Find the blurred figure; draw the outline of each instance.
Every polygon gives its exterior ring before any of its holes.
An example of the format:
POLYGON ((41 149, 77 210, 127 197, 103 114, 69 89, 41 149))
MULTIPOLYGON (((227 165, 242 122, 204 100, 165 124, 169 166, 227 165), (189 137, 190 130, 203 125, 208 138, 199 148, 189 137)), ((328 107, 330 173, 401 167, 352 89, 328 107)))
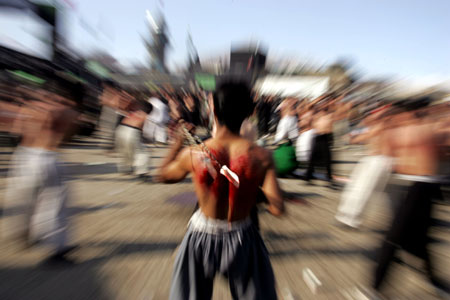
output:
POLYGON ((115 138, 114 137, 115 132, 120 116, 120 112, 119 108, 120 104, 121 96, 120 92, 117 86, 111 81, 106 81, 103 85, 103 90, 101 95, 100 100, 102 107, 100 118, 99 122, 100 122, 99 126, 103 137, 107 140, 110 141, 110 145, 105 148, 112 150, 115 138))
MULTIPOLYGON (((349 129, 350 131, 349 113, 353 103, 350 102, 337 102, 335 106, 336 110, 334 116, 333 132, 335 136, 335 140, 334 147, 342 147, 344 148, 349 145, 349 129)), ((340 96, 341 100, 344 97, 340 96)))
POLYGON ((12 156, 6 191, 5 202, 7 206, 20 207, 21 214, 6 227, 6 234, 15 237, 19 236, 29 246, 39 243, 50 244, 53 248, 53 252, 47 262, 70 262, 65 255, 75 248, 68 246, 68 233, 67 210, 68 196, 67 187, 63 179, 63 171, 62 166, 59 162, 59 156, 58 149, 64 138, 72 133, 78 114, 73 108, 73 103, 62 97, 52 93, 41 90, 34 94, 34 100, 27 102, 23 105, 15 122, 14 131, 20 134, 22 138, 20 144, 12 156))
POLYGON ((177 100, 176 96, 172 95, 166 94, 166 100, 168 101, 169 109, 169 117, 168 126, 169 140, 172 141, 175 139, 175 130, 178 125, 178 121, 181 117, 181 110, 179 102, 177 100))
POLYGON ((319 165, 322 160, 325 165, 327 180, 330 181, 332 180, 331 164, 332 160, 331 153, 331 148, 333 141, 332 131, 333 123, 333 118, 332 113, 328 111, 328 106, 324 106, 321 108, 316 110, 316 112, 313 117, 313 122, 312 124, 316 134, 314 138, 307 170, 306 177, 307 182, 312 179, 315 166, 319 165))
POLYGON ((122 157, 123 161, 120 167, 121 172, 137 175, 137 176, 145 181, 148 179, 147 173, 148 171, 148 153, 145 152, 145 148, 142 142, 142 129, 149 113, 152 111, 152 105, 147 102, 139 102, 135 100, 131 105, 128 113, 117 128, 116 133, 116 148, 122 157))
POLYGON ((287 98, 281 103, 280 108, 281 118, 278 124, 274 140, 275 144, 285 139, 294 140, 297 138, 298 134, 296 111, 296 99, 292 98, 287 98))
POLYGON ((213 98, 216 128, 215 136, 205 142, 208 151, 191 156, 197 150, 190 148, 182 149, 183 140, 181 136, 173 146, 161 167, 160 176, 164 182, 177 182, 185 178, 188 173, 192 173, 200 208, 191 218, 187 232, 180 247, 175 263, 170 295, 170 299, 211 299, 213 290, 213 283, 216 273, 226 275, 229 281, 232 297, 236 299, 276 299, 274 276, 266 248, 257 230, 251 223, 250 213, 255 204, 260 185, 269 201, 269 211, 276 216, 281 215, 284 210, 283 201, 276 177, 270 153, 238 135, 242 122, 254 109, 250 91, 245 84, 226 83, 219 86, 213 98), (225 164, 229 166, 230 172, 226 171, 225 164))
POLYGON ((241 136, 252 142, 256 142, 258 138, 258 127, 256 119, 256 109, 254 113, 254 114, 248 118, 243 121, 241 126, 240 133, 241 136))
POLYGON ((201 124, 200 115, 200 110, 197 99, 194 96, 190 94, 185 94, 183 97, 183 102, 181 108, 182 108, 181 117, 184 121, 195 126, 197 126, 201 124))
POLYGON ((272 106, 270 102, 270 99, 267 95, 266 97, 262 97, 257 103, 256 109, 257 113, 258 121, 258 129, 260 137, 262 137, 268 134, 269 132, 269 124, 271 116, 272 106))
POLYGON ((274 143, 278 143, 277 149, 273 153, 273 157, 274 159, 276 172, 278 176, 283 177, 290 175, 296 169, 298 164, 296 160, 295 150, 293 142, 298 136, 298 132, 296 110, 296 99, 292 98, 288 98, 283 101, 279 107, 281 119, 278 124, 274 140, 274 143))
POLYGON ((390 177, 392 162, 392 158, 383 153, 384 136, 385 132, 384 127, 388 120, 382 116, 385 111, 378 111, 368 116, 363 122, 368 129, 365 133, 359 135, 353 138, 352 143, 366 143, 369 150, 368 156, 363 157, 352 171, 349 182, 341 195, 341 200, 335 218, 341 223, 356 229, 361 223, 361 217, 370 198, 378 192, 383 192, 390 177))
POLYGON ((311 110, 304 113, 299 117, 300 121, 299 120, 300 134, 296 142, 296 154, 297 162, 307 165, 310 159, 312 146, 314 139, 315 135, 315 131, 312 127, 312 122, 313 118, 311 110))
POLYGON ((154 96, 152 96, 148 101, 153 107, 151 112, 148 116, 144 125, 143 132, 145 138, 151 141, 159 143, 166 144, 168 139, 167 132, 167 127, 169 120, 169 109, 167 105, 160 99, 154 96))
POLYGON ((396 210, 390 227, 379 251, 377 259, 377 265, 374 276, 373 287, 377 290, 381 289, 390 264, 397 250, 402 249, 424 260, 428 277, 434 286, 440 290, 445 289, 448 293, 448 287, 436 278, 428 251, 428 231, 431 222, 432 204, 432 198, 439 186, 439 179, 436 175, 439 162, 439 144, 443 138, 440 133, 441 129, 435 127, 436 123, 427 122, 422 108, 430 102, 426 97, 407 104, 401 107, 402 112, 396 116, 395 122, 400 126, 391 130, 388 137, 389 149, 395 161, 394 170, 398 173, 396 177, 402 181, 402 185, 407 185, 406 196, 400 200, 396 210))

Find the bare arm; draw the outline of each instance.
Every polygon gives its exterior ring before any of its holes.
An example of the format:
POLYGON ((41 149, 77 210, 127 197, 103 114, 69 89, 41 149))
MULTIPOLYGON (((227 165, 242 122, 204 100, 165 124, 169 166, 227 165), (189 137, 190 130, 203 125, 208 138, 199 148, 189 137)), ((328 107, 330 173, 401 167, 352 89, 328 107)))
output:
POLYGON ((326 94, 324 94, 320 96, 310 102, 310 106, 313 106, 319 102, 323 99, 327 97, 328 95, 326 94))
POLYGON ((369 129, 368 131, 357 135, 351 138, 351 143, 353 144, 366 143, 372 138, 374 134, 373 135, 373 130, 369 129))
POLYGON ((178 138, 171 148, 161 167, 159 172, 158 181, 168 183, 175 183, 180 181, 184 179, 191 170, 190 166, 191 166, 190 160, 191 160, 190 152, 190 148, 186 148, 182 150, 183 144, 183 140, 178 138))
POLYGON ((269 206, 268 209, 271 214, 277 216, 281 216, 285 211, 284 202, 281 190, 278 184, 276 173, 274 167, 272 159, 269 169, 266 171, 266 175, 263 184, 262 189, 269 202, 269 206))

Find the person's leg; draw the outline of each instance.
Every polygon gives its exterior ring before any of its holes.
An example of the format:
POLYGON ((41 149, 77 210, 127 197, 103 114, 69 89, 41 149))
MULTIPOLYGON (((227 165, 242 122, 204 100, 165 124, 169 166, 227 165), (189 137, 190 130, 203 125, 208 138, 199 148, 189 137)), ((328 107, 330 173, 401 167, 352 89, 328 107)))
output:
POLYGON ((67 203, 69 198, 68 196, 67 187, 64 183, 61 168, 57 161, 57 154, 52 152, 47 152, 39 158, 41 162, 43 182, 37 200, 36 208, 31 221, 31 236, 40 241, 52 247, 52 253, 45 262, 69 262, 64 256, 76 247, 67 247, 68 235, 67 203))
POLYGON ((135 151, 134 166, 135 164, 135 173, 138 175, 146 175, 148 171, 148 166, 149 156, 147 152, 145 147, 140 140, 138 140, 134 143, 136 144, 135 151))
POLYGON ((56 176, 53 180, 57 188, 56 193, 57 201, 54 203, 57 205, 56 209, 55 222, 55 226, 53 234, 53 242, 55 246, 55 254, 64 254, 67 248, 68 238, 68 222, 67 207, 69 200, 69 194, 68 187, 64 181, 63 177, 62 166, 58 164, 56 167, 57 173, 55 174, 56 176))
POLYGON ((122 140, 122 152, 125 169, 127 169, 127 171, 134 172, 134 166, 135 144, 135 140, 133 132, 133 129, 128 127, 122 127, 122 135, 123 133, 122 140))
POLYGON ((422 258, 424 259, 425 265, 425 269, 428 278, 435 288, 436 288, 443 291, 448 294, 450 294, 450 287, 448 283, 441 279, 437 277, 434 271, 434 266, 432 260, 429 253, 427 249, 423 249, 425 250, 422 258))
POLYGON ((174 300, 194 299, 207 300, 211 299, 213 290, 213 284, 214 272, 208 273, 204 266, 204 262, 211 264, 215 264, 213 260, 209 259, 214 254, 214 250, 208 252, 209 254, 208 258, 204 257, 203 247, 210 249, 212 245, 207 245, 209 239, 201 236, 205 233, 190 232, 189 228, 178 250, 178 253, 175 260, 169 299, 174 300))
POLYGON ((108 132, 109 132, 108 137, 109 140, 113 142, 108 146, 109 151, 114 149, 114 142, 117 125, 117 123, 119 116, 115 110, 112 110, 111 115, 111 120, 110 120, 108 132))
POLYGON ((408 236, 410 236, 407 250, 423 260, 425 264, 425 270, 428 278, 433 285, 438 289, 447 293, 450 292, 449 284, 439 279, 435 274, 432 261, 428 248, 428 244, 429 240, 428 233, 431 222, 431 218, 433 206, 433 200, 439 191, 439 185, 428 183, 415 183, 409 192, 409 196, 411 200, 413 208, 411 214, 411 221, 414 225, 410 226, 412 232, 408 236))
MULTIPOLYGON (((235 244, 232 261, 228 271, 228 277, 231 293, 233 299, 277 299, 275 285, 275 280, 273 271, 270 262, 267 250, 259 234, 255 228, 250 227, 244 231, 239 233, 238 238, 234 237, 230 238, 231 243, 235 244), (242 243, 238 242, 241 238, 242 243)), ((226 259, 231 259, 228 255, 226 259)))
POLYGON ((115 147, 117 152, 119 153, 121 161, 118 168, 120 173, 121 172, 128 172, 131 165, 128 165, 128 162, 126 157, 127 155, 127 147, 126 149, 127 141, 127 136, 126 127, 119 125, 117 129, 116 128, 115 143, 115 147))
POLYGON ((316 136, 313 140, 312 145, 311 152, 308 164, 307 172, 306 173, 306 180, 308 180, 312 179, 314 170, 314 166, 317 162, 319 148, 318 145, 318 137, 316 136))
POLYGON ((351 181, 345 188, 341 198, 341 203, 338 209, 338 213, 336 217, 338 220, 352 227, 358 227, 361 223, 361 217, 371 197, 378 191, 383 190, 389 178, 390 170, 390 159, 383 156, 368 156, 361 159, 351 176, 351 181))
POLYGON ((351 216, 355 215, 355 208, 360 199, 364 197, 364 183, 367 177, 365 175, 368 165, 370 165, 370 157, 363 157, 358 163, 352 171, 350 178, 350 180, 346 185, 341 195, 340 201, 336 215, 336 219, 341 222, 350 226, 354 225, 351 223, 352 218, 351 216))
POLYGON ((32 244, 30 233, 31 220, 36 208, 37 195, 41 182, 42 177, 39 171, 39 161, 33 157, 25 148, 18 147, 14 153, 11 160, 11 168, 8 173, 5 196, 3 203, 3 212, 12 211, 16 212, 11 216, 6 217, 1 227, 2 231, 2 236, 9 239, 21 239, 27 247, 32 244))
POLYGON ((387 241, 384 241, 378 253, 377 258, 377 264, 375 269, 372 287, 376 290, 380 290, 384 281, 386 275, 391 262, 395 254, 396 246, 387 241))
POLYGON ((382 284, 396 250, 398 248, 404 244, 406 232, 407 234, 409 229, 408 226, 413 204, 412 198, 414 195, 414 186, 409 186, 408 192, 404 198, 400 200, 400 204, 394 213, 391 225, 385 236, 383 243, 378 256, 373 285, 376 290, 380 290, 382 284))
POLYGON ((325 138, 323 142, 323 155, 327 173, 327 178, 330 182, 332 179, 332 173, 331 169, 332 159, 331 147, 333 142, 333 137, 331 133, 326 135, 325 134, 325 138))

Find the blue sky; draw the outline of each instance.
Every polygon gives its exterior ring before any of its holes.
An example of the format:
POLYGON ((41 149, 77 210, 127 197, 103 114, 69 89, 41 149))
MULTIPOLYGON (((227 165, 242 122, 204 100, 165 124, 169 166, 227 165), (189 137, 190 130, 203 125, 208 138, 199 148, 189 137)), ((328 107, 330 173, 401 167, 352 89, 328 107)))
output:
MULTIPOLYGON (((269 55, 297 57, 318 62, 329 62, 342 57, 351 57, 359 70, 370 76, 389 75, 414 76, 433 76, 437 78, 450 78, 450 0, 419 1, 415 0, 307 0, 280 0, 276 1, 254 0, 70 0, 76 8, 66 15, 67 36, 73 46, 81 50, 105 49, 125 64, 136 61, 144 62, 146 55, 141 38, 147 31, 145 16, 146 8, 155 13, 161 6, 169 27, 172 45, 169 57, 171 65, 184 63, 186 59, 186 35, 189 26, 200 57, 209 57, 223 53, 229 48, 231 42, 242 42, 250 39, 259 40, 269 47, 269 55), (81 18, 98 33, 94 36, 81 26, 81 18)), ((0 22, 0 34, 5 31, 4 23, 0 22)))

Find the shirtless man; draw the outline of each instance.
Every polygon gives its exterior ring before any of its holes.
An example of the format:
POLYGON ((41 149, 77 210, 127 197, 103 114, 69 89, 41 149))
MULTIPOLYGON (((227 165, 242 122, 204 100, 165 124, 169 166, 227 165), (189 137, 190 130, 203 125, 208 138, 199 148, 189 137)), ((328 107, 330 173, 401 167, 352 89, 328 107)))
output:
POLYGON ((141 141, 142 137, 142 130, 149 113, 152 111, 152 104, 145 102, 137 102, 136 100, 130 104, 130 110, 116 130, 116 147, 119 153, 122 155, 123 163, 120 167, 121 171, 134 174, 145 181, 147 180, 148 162, 148 155, 145 151, 141 141))
POLYGON ((284 205, 270 153, 238 135, 239 130, 244 119, 250 115, 253 110, 253 103, 250 90, 243 84, 235 83, 225 83, 219 86, 213 98, 213 105, 216 127, 215 135, 205 142, 206 146, 221 165, 225 165, 239 177, 239 185, 234 185, 220 173, 221 168, 210 156, 191 147, 182 150, 183 139, 177 139, 160 170, 160 179, 165 182, 177 182, 185 178, 188 173, 193 173, 193 180, 200 208, 191 218, 187 232, 180 247, 175 263, 170 299, 211 299, 215 274, 220 273, 228 278, 233 299, 276 299, 275 282, 267 251, 259 234, 252 224, 249 215, 255 204, 258 193, 261 187, 269 202, 268 211, 277 216, 284 213, 284 205))
POLYGON ((404 112, 397 115, 396 122, 400 126, 391 130, 388 139, 391 154, 395 160, 396 177, 408 186, 406 196, 399 204, 398 208, 394 213, 393 220, 379 252, 373 285, 376 290, 380 289, 391 261, 397 249, 403 249, 424 260, 429 278, 436 288, 449 290, 433 275, 429 254, 427 250, 428 230, 431 221, 432 199, 438 185, 437 172, 439 160, 439 146, 442 136, 435 124, 426 120, 423 115, 423 106, 427 105, 427 98, 404 106, 404 112))
POLYGON ((39 242, 48 243, 53 246, 54 252, 49 258, 50 262, 67 262, 65 255, 74 248, 67 246, 67 223, 66 210, 68 198, 67 189, 62 177, 62 170, 58 160, 58 148, 65 138, 73 132, 75 122, 79 115, 73 108, 73 103, 56 94, 41 90, 32 95, 34 99, 24 103, 14 124, 14 131, 20 134, 22 138, 20 144, 15 151, 11 160, 12 164, 8 178, 5 201, 5 205, 20 206, 22 210, 20 215, 11 221, 11 227, 6 226, 6 234, 21 237, 28 246, 39 242))
POLYGON ((312 150, 309 161, 306 176, 307 181, 311 180, 313 175, 315 165, 317 165, 319 160, 323 160, 325 164, 327 172, 327 180, 332 181, 331 162, 332 160, 330 148, 333 142, 332 129, 333 131, 333 118, 332 114, 328 112, 328 107, 324 105, 313 117, 313 128, 315 131, 315 137, 313 143, 312 150))
POLYGON ((385 132, 385 125, 388 121, 384 111, 378 111, 368 116, 363 122, 368 129, 367 131, 352 139, 353 143, 366 143, 368 150, 368 155, 362 158, 354 168, 350 177, 350 182, 346 185, 344 190, 341 195, 341 199, 336 216, 336 219, 343 224, 355 228, 359 227, 362 221, 361 217, 370 198, 377 192, 384 191, 390 175, 391 170, 392 160, 385 152, 383 148, 385 132))

